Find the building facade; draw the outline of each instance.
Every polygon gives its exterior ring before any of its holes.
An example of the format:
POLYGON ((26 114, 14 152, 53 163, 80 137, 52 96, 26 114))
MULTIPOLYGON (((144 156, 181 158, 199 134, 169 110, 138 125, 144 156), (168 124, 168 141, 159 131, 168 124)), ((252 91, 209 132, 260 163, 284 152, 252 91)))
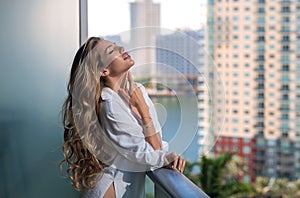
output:
POLYGON ((290 0, 208 0, 207 49, 213 60, 208 66, 213 75, 212 85, 213 95, 212 109, 214 126, 211 131, 214 137, 214 148, 215 154, 227 151, 237 150, 237 154, 246 162, 248 171, 244 176, 245 181, 253 182, 256 176, 277 177, 285 177, 292 180, 300 177, 300 126, 299 122, 300 116, 300 81, 300 1, 290 0), (243 143, 238 145, 234 144, 234 140, 243 143), (222 81, 222 87, 218 81, 222 81))
POLYGON ((156 73, 155 68, 155 36, 160 34, 160 3, 155 3, 151 0, 138 0, 130 3, 130 44, 129 49, 131 50, 130 53, 133 57, 135 61, 135 68, 133 72, 136 78, 143 78, 146 76, 150 76, 156 73))
POLYGON ((205 55, 205 45, 204 47, 205 39, 205 33, 204 29, 196 30, 187 30, 178 30, 166 35, 160 35, 156 37, 156 51, 157 73, 155 77, 158 81, 170 86, 178 94, 184 94, 189 95, 192 90, 194 96, 197 97, 197 111, 198 121, 197 140, 192 143, 191 147, 198 147, 198 157, 207 151, 206 140, 207 133, 209 126, 209 121, 207 117, 208 113, 208 101, 206 81, 205 55))

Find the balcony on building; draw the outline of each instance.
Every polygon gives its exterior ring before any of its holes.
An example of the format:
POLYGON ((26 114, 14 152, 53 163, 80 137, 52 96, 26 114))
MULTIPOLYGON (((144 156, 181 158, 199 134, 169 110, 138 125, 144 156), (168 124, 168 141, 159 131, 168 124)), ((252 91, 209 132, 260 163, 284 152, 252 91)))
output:
POLYGON ((289 44, 291 41, 289 36, 283 36, 281 40, 281 43, 284 44, 289 44))
POLYGON ((265 42, 265 37, 263 36, 258 36, 256 40, 256 42, 259 42, 257 43, 261 42, 265 42))
POLYGON ((264 84, 262 83, 258 83, 256 87, 254 88, 257 90, 264 90, 265 88, 264 84))
POLYGON ((259 74, 255 79, 255 80, 260 82, 265 80, 265 78, 263 74, 259 74))
MULTIPOLYGON (((281 5, 283 6, 287 6, 291 4, 292 3, 291 0, 280 0, 281 5)), ((294 1, 293 2, 294 4, 294 1)))
POLYGON ((289 6, 283 6, 281 9, 280 13, 283 14, 289 14, 291 11, 289 6))
POLYGON ((265 60, 264 55, 259 55, 256 59, 257 62, 264 62, 265 60))

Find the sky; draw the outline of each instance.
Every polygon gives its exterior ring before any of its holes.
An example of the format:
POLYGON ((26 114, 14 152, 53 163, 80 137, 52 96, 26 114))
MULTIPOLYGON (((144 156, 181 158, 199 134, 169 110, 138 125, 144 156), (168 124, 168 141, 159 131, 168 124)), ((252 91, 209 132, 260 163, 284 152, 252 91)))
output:
MULTIPOLYGON (((88 12, 89 36, 97 36, 114 35, 126 31, 130 29, 130 22, 129 3, 135 0, 109 0, 105 1, 97 0, 88 0, 88 12)), ((161 4, 161 28, 173 30, 180 28, 184 28, 197 29, 201 28, 204 23, 205 25, 206 10, 205 6, 206 0, 153 0, 153 2, 161 4)))

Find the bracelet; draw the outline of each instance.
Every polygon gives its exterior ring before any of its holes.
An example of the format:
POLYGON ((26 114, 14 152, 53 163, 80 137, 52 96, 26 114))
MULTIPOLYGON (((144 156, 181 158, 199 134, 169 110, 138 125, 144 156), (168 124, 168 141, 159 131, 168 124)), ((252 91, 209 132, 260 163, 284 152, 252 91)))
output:
POLYGON ((143 120, 144 119, 151 119, 151 120, 153 119, 149 116, 150 117, 144 117, 140 118, 143 120))
POLYGON ((146 125, 141 126, 143 127, 143 132, 145 137, 151 136, 156 133, 154 125, 152 121, 148 124, 146 125))

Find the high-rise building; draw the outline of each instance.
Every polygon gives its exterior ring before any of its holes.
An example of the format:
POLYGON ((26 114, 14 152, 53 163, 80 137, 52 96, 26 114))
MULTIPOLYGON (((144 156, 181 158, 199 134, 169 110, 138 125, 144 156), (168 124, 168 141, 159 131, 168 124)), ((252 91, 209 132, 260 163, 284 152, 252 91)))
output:
POLYGON ((131 24, 130 37, 130 45, 131 53, 136 63, 133 72, 136 78, 143 78, 146 76, 150 76, 156 73, 155 68, 155 36, 160 34, 160 4, 152 2, 152 0, 138 0, 130 3, 130 20, 131 24))
POLYGON ((194 152, 193 154, 196 158, 194 160, 198 159, 200 155, 206 152, 205 138, 208 130, 209 123, 207 116, 208 112, 208 108, 206 96, 207 90, 205 74, 205 50, 204 43, 205 41, 204 36, 205 32, 203 28, 199 30, 178 30, 166 35, 160 35, 156 37, 156 61, 157 65, 155 78, 160 82, 170 86, 170 88, 178 94, 190 94, 187 92, 193 91, 193 92, 197 98, 198 107, 198 132, 190 146, 190 148, 197 148, 198 153, 196 157, 194 152))
POLYGON ((204 68, 204 30, 202 29, 197 31, 191 30, 182 30, 174 31, 173 33, 164 35, 158 35, 156 38, 156 61, 171 67, 163 67, 156 69, 161 73, 166 75, 178 73, 186 75, 200 75, 204 68))
POLYGON ((285 177, 291 179, 300 178, 300 70, 300 1, 295 0, 208 0, 207 49, 214 61, 207 65, 213 73, 214 78, 211 82, 213 93, 212 109, 214 126, 211 130, 215 137, 214 151, 215 155, 226 151, 236 151, 246 165, 247 173, 243 175, 243 180, 251 182, 256 176, 277 177, 285 177), (221 79, 223 83, 216 83, 221 79))

